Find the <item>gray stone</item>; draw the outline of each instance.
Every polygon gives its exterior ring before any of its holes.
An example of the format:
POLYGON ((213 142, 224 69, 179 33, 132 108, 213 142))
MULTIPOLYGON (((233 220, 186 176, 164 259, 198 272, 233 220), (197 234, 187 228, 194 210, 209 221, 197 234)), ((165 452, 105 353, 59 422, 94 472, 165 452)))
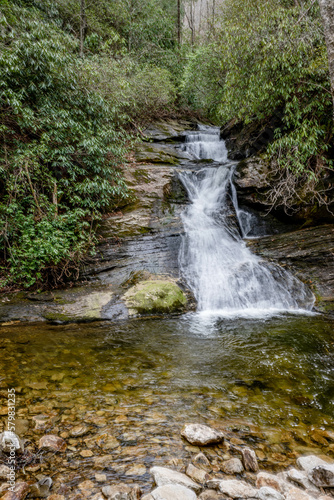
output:
POLYGON ((181 431, 181 435, 188 441, 192 444, 202 446, 213 444, 221 443, 224 439, 224 434, 221 432, 202 424, 186 424, 181 431))
POLYGON ((193 481, 186 475, 182 473, 162 467, 154 467, 150 469, 150 471, 154 478, 154 480, 157 486, 163 486, 171 484, 174 485, 181 485, 185 487, 185 488, 189 488, 197 493, 201 492, 201 486, 193 481))
POLYGON ((293 468, 287 471, 287 476, 289 480, 297 484, 306 490, 310 490, 319 491, 311 482, 308 478, 306 473, 303 471, 298 470, 293 468))
POLYGON ((243 472, 244 468, 242 463, 240 459, 236 458, 232 458, 232 459, 226 461, 222 463, 221 469, 224 473, 232 475, 235 474, 239 474, 243 472))
POLYGON ((310 456, 299 457, 297 460, 297 465, 303 470, 307 472, 315 467, 319 466, 320 465, 327 465, 327 462, 320 458, 320 457, 313 455, 308 455, 310 456))
POLYGON ((197 498, 196 494, 190 489, 183 486, 179 484, 166 484, 168 485, 161 486, 152 491, 151 494, 154 500, 196 500, 197 498))
POLYGON ((284 497, 276 489, 266 486, 260 488, 257 495, 260 500, 284 500, 284 497))
POLYGON ((257 490, 247 483, 242 481, 234 480, 222 480, 219 484, 219 490, 226 495, 232 498, 255 498, 257 495, 257 490))
POLYGON ((318 487, 334 487, 334 464, 323 464, 315 467, 308 472, 308 477, 310 481, 318 487))

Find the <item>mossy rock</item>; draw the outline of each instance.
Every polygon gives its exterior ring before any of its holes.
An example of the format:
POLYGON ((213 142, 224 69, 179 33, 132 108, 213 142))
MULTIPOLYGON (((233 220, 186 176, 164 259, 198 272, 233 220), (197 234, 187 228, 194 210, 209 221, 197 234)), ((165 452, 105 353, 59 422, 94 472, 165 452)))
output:
POLYGON ((180 288, 174 282, 165 280, 148 280, 142 282, 131 288, 125 293, 124 298, 126 304, 129 310, 129 315, 162 314, 167 314, 180 312, 184 311, 187 304, 187 300, 186 296, 180 288))

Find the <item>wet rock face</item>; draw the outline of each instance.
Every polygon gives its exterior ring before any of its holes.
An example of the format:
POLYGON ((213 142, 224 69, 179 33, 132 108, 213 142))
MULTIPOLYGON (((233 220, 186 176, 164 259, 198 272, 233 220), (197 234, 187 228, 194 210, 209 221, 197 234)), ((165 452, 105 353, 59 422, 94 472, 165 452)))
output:
POLYGON ((334 465, 327 464, 325 465, 319 465, 314 468, 309 472, 308 476, 310 480, 318 487, 322 488, 327 487, 334 487, 334 465))
POLYGON ((334 225, 325 225, 317 227, 300 230, 280 235, 275 235, 257 240, 252 240, 247 243, 251 251, 269 260, 275 261, 284 266, 288 266, 295 276, 305 283, 309 285, 315 294, 317 299, 316 307, 325 312, 329 312, 334 311, 334 225))
POLYGON ((183 311, 187 303, 187 298, 180 288, 175 283, 164 280, 150 280, 148 281, 144 281, 127 291, 124 296, 125 302, 129 310, 129 315, 148 314, 165 314, 183 311))

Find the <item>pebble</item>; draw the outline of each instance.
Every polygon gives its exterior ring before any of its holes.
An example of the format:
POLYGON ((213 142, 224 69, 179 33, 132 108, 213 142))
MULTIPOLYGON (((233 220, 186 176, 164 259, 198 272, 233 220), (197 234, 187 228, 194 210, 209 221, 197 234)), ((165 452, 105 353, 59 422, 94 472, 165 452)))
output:
POLYGON ((77 425, 70 430, 70 436, 75 437, 80 437, 84 435, 88 434, 89 430, 90 430, 88 426, 82 425, 77 425))
POLYGON ((5 465, 0 465, 0 479, 2 480, 6 480, 9 473, 10 473, 11 469, 5 465))
POLYGON ((256 487, 259 488, 265 487, 269 487, 278 491, 278 492, 282 492, 284 489, 282 485, 283 481, 273 474, 272 474, 265 472, 259 472, 256 478, 256 487))
POLYGON ((107 480, 107 475, 105 474, 96 473, 95 476, 95 480, 98 482, 106 482, 107 480))
POLYGON ((16 452, 19 453, 23 453, 24 449, 23 441, 13 432, 8 431, 4 431, 4 432, 0 434, 0 450, 4 452, 4 453, 8 453, 11 451, 12 447, 15 447, 16 452))
POLYGON ((80 456, 83 456, 81 457, 86 458, 94 456, 94 453, 90 450, 83 450, 80 452, 80 456))

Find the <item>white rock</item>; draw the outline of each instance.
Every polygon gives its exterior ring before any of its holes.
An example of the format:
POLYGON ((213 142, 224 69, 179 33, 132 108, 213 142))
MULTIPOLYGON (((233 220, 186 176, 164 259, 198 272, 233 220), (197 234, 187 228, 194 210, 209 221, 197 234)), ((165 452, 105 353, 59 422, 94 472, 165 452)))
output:
POLYGON ((131 487, 128 485, 122 484, 118 484, 116 485, 111 485, 103 487, 102 490, 103 495, 109 500, 129 500, 131 491, 131 487))
POLYGON ((319 492, 318 488, 315 487, 308 478, 306 473, 304 471, 300 471, 296 469, 291 469, 287 471, 287 476, 289 480, 297 484, 306 490, 312 490, 315 492, 319 492))
POLYGON ((224 434, 221 432, 202 424, 186 424, 181 431, 181 435, 188 441, 192 444, 195 445, 203 446, 222 442, 224 439, 224 434))
POLYGON ((201 486, 193 481, 186 475, 182 473, 166 468, 162 467, 157 467, 157 466, 150 469, 150 471, 154 478, 155 483, 158 487, 168 485, 170 484, 175 485, 181 485, 185 487, 185 488, 189 488, 197 493, 201 492, 201 486))
POLYGON ((334 464, 322 464, 324 465, 319 465, 315 467, 308 472, 308 477, 310 481, 318 487, 334 487, 334 464))
POLYGON ((314 497, 308 494, 304 491, 299 488, 293 487, 286 493, 285 497, 286 499, 287 500, 314 500, 314 497))
POLYGON ((279 492, 284 493, 285 490, 291 488, 291 483, 289 486, 288 484, 284 482, 284 480, 273 474, 272 474, 265 472, 261 472, 257 474, 256 482, 256 486, 257 488, 268 487, 276 490, 279 492))
POLYGON ((192 490, 181 485, 169 484, 164 486, 160 486, 151 492, 151 497, 155 500, 196 500, 197 498, 196 494, 192 490))
POLYGON ((307 472, 315 467, 319 465, 327 465, 327 462, 320 458, 320 457, 313 455, 308 455, 310 456, 300 457, 297 460, 297 465, 303 470, 307 472))
POLYGON ((5 451, 3 452, 8 453, 13 449, 17 452, 23 452, 24 450, 23 443, 19 437, 14 433, 9 431, 4 431, 4 432, 0 434, 0 450, 5 451))
POLYGON ((260 488, 257 495, 260 500, 284 500, 284 498, 276 489, 266 486, 260 488))
POLYGON ((255 498, 257 494, 257 490, 250 485, 242 481, 234 480, 222 480, 219 485, 219 490, 223 493, 232 498, 255 498))

